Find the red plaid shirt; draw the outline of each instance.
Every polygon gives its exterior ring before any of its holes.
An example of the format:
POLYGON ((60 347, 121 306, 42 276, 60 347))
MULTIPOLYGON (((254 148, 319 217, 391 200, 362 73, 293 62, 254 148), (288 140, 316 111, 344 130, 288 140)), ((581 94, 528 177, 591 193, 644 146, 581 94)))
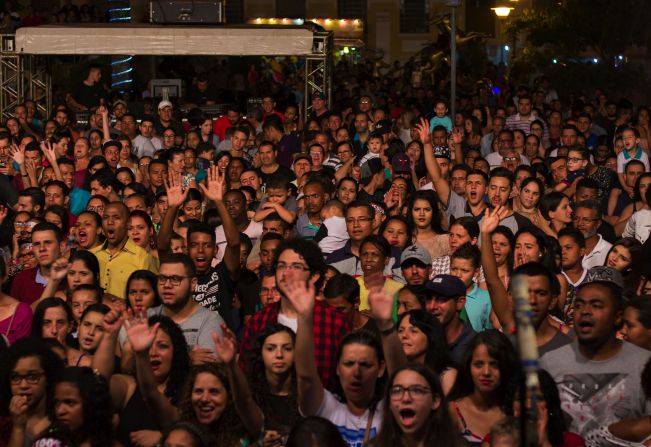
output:
MULTIPOLYGON (((316 301, 314 312, 314 332, 316 365, 323 384, 329 390, 335 389, 336 377, 336 355, 342 340, 351 330, 350 322, 343 315, 327 304, 321 301, 316 301)), ((257 335, 269 325, 277 323, 280 310, 280 301, 266 307, 257 312, 248 322, 240 345, 240 365, 244 367, 244 361, 248 358, 249 352, 254 346, 257 335)))

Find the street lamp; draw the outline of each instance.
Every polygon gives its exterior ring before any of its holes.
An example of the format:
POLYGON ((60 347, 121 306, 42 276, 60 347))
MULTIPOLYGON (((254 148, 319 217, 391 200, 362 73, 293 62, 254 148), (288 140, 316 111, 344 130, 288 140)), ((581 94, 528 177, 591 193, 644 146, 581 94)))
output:
MULTIPOLYGON (((494 12, 500 22, 504 22, 514 8, 509 6, 502 5, 498 5, 498 6, 491 8, 494 12)), ((504 47, 500 43, 500 62, 504 64, 504 47)), ((502 26, 500 26, 500 36, 502 33, 502 26)))

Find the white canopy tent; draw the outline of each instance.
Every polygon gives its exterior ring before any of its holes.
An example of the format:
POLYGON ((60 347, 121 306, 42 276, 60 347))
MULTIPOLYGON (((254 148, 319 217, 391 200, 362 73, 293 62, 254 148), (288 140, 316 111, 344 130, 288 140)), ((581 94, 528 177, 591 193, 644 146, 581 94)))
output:
MULTIPOLYGON (((0 117, 11 116, 16 105, 28 98, 36 100, 39 107, 46 116, 51 110, 51 79, 45 60, 56 55, 201 56, 296 56, 304 59, 305 97, 309 98, 313 92, 323 92, 331 99, 331 73, 333 38, 332 31, 318 31, 306 26, 183 26, 140 24, 85 24, 81 25, 54 25, 18 28, 15 35, 2 35, 0 50, 0 117)), ((309 100, 304 103, 306 116, 311 106, 309 100)))
POLYGON ((306 27, 266 27, 255 26, 239 27, 175 26, 140 24, 113 24, 109 25, 45 26, 20 28, 16 30, 15 49, 17 53, 40 55, 78 55, 82 54, 103 55, 179 55, 183 56, 202 55, 241 56, 251 55, 262 56, 308 56, 313 54, 314 32, 306 27))

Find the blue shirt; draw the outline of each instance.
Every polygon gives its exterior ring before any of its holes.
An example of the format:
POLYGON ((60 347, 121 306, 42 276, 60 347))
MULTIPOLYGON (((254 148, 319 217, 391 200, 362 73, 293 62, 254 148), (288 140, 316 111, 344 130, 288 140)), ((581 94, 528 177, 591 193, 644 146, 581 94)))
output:
POLYGON ((491 305, 490 294, 485 290, 480 288, 475 283, 473 288, 470 292, 466 294, 466 302, 464 308, 468 316, 468 320, 475 332, 479 332, 493 328, 491 321, 490 322, 491 305))

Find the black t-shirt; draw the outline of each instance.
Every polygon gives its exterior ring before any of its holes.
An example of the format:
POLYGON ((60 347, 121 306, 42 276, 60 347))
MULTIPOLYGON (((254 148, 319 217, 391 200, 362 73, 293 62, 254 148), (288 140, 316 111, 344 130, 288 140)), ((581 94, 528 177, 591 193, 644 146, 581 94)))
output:
POLYGON ((256 171, 261 178, 264 184, 266 184, 270 176, 274 176, 279 175, 284 178, 285 178, 290 182, 296 180, 296 176, 294 172, 290 169, 280 164, 279 164, 277 170, 272 173, 268 174, 264 173, 259 167, 256 171))
POLYGON ((218 92, 217 92, 209 86, 205 91, 201 91, 195 86, 191 86, 188 90, 186 97, 187 102, 200 106, 204 106, 209 101, 217 102, 218 97, 218 92))
POLYGON ((193 295, 193 299, 203 307, 218 312, 231 329, 235 326, 232 317, 232 300, 235 289, 235 283, 231 278, 224 262, 220 262, 216 267, 212 267, 206 274, 197 277, 197 287, 193 295))
POLYGON ((254 272, 248 269, 243 269, 240 273, 238 282, 236 283, 235 290, 238 297, 241 303, 240 316, 253 315, 262 308, 259 295, 260 287, 260 281, 254 272))
POLYGON ((82 82, 75 88, 74 98, 76 102, 90 109, 91 108, 99 105, 102 98, 106 103, 108 97, 107 93, 100 84, 94 84, 93 86, 89 86, 82 82))

